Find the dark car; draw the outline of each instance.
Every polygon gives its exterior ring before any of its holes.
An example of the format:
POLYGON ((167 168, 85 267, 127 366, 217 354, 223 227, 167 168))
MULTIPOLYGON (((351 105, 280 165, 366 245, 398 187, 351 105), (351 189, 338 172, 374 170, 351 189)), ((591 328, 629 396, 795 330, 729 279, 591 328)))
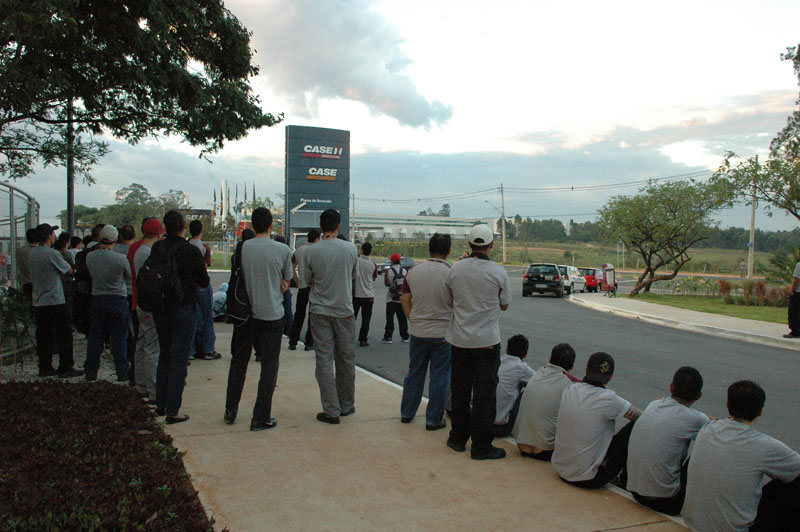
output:
POLYGON ((602 277, 602 273, 600 269, 583 267, 579 269, 580 273, 585 277, 586 281, 586 287, 589 292, 596 292, 599 290, 602 277))
POLYGON ((534 263, 529 265, 523 277, 522 297, 526 297, 534 293, 552 293, 559 297, 563 297, 565 292, 559 268, 556 264, 544 263, 534 263))
MULTIPOLYGON (((400 261, 400 265, 408 270, 409 270, 415 266, 415 262, 411 259, 406 257, 402 257, 400 261)), ((378 264, 378 274, 381 275, 392 265, 390 260, 388 259, 378 264)))

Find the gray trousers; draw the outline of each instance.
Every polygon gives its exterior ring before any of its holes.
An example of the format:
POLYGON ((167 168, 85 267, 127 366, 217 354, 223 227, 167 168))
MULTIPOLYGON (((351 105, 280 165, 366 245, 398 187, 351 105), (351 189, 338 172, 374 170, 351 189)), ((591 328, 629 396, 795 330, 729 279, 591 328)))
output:
POLYGON ((336 318, 320 314, 310 313, 310 322, 316 356, 316 366, 315 375, 319 386, 321 402, 325 415, 335 417, 354 408, 355 378, 355 359, 354 346, 356 331, 356 323, 353 316, 346 318, 336 318))
POLYGON ((139 331, 136 343, 136 348, 134 360, 137 392, 146 393, 152 401, 156 399, 156 377, 160 347, 153 314, 137 307, 136 313, 139 321, 139 331))

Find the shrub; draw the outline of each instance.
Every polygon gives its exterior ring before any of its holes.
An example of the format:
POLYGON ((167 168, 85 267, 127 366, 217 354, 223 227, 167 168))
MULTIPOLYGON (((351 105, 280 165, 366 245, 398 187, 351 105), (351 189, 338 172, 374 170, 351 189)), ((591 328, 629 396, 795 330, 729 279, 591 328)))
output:
POLYGON ((718 279, 718 289, 720 294, 723 298, 727 298, 730 293, 732 287, 730 282, 724 279, 718 279))

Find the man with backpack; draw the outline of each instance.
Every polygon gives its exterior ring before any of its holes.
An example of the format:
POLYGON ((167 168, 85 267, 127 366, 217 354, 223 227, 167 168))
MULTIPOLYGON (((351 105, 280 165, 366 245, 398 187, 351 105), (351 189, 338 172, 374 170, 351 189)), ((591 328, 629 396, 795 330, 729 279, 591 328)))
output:
POLYGON ((401 257, 399 254, 395 253, 390 256, 391 266, 384 272, 384 284, 388 287, 386 305, 386 322, 384 335, 380 343, 391 343, 394 330, 394 317, 396 314, 399 327, 399 331, 403 343, 408 343, 409 337, 407 319, 403 311, 401 303, 402 289, 407 269, 400 265, 401 257))

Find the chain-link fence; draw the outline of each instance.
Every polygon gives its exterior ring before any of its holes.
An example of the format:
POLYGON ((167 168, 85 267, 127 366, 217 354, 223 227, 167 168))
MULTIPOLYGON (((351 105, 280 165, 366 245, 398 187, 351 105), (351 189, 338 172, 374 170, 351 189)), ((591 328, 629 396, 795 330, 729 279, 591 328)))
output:
POLYGON ((37 226, 39 222, 39 204, 33 197, 20 189, 8 183, 0 183, 0 286, 7 286, 16 287, 16 249, 27 244, 25 234, 28 229, 37 226))

